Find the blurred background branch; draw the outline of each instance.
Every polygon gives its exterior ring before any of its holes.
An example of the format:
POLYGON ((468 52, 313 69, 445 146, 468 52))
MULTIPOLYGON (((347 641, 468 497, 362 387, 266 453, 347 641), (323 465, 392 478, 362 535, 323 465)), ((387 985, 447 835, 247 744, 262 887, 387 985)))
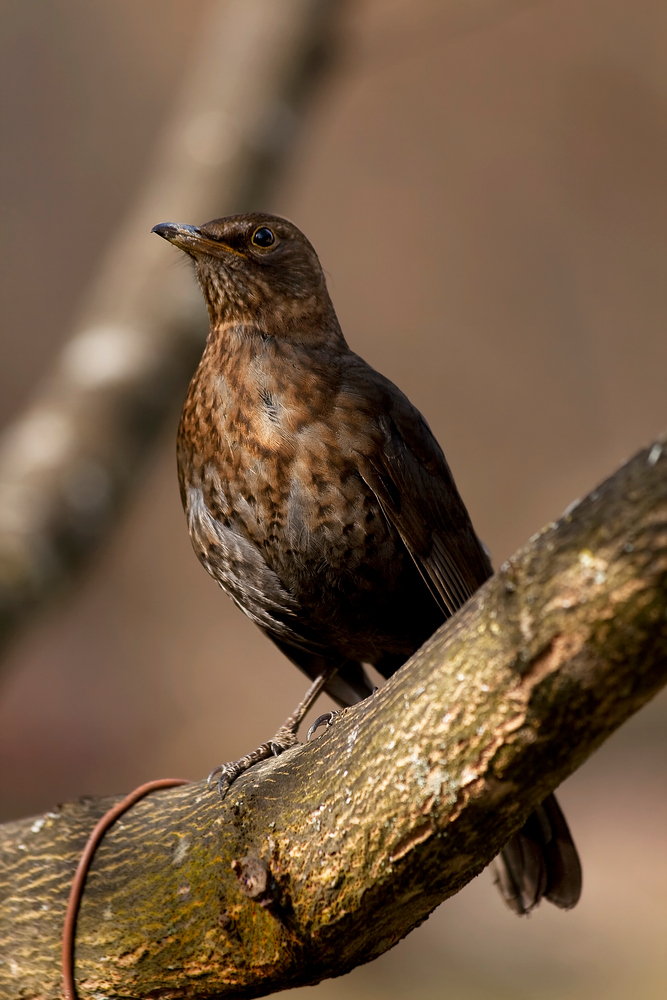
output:
MULTIPOLYGON (((339 0, 215 0, 204 15, 178 99, 158 145, 153 166, 135 206, 112 239, 106 256, 87 294, 78 321, 46 381, 0 439, 0 642, 4 642, 21 620, 69 577, 108 533, 127 494, 146 465, 147 456, 165 420, 178 405, 202 347, 207 322, 189 270, 175 267, 170 251, 149 233, 159 221, 201 222, 260 204, 271 186, 317 76, 331 59, 339 0)), ((49 253, 67 253, 67 233, 35 235, 49 253)))

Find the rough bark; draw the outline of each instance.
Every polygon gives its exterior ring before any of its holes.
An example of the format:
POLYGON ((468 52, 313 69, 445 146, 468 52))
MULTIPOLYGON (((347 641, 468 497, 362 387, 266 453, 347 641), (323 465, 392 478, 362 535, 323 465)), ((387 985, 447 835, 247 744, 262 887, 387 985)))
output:
POLYGON ((141 473, 160 430, 181 401, 204 342, 209 322, 190 270, 174 268, 173 252, 149 230, 161 221, 197 222, 261 206, 318 75, 326 64, 340 0, 212 0, 173 112, 160 142, 142 194, 115 235, 69 339, 51 373, 30 404, 0 438, 0 645, 30 613, 68 579, 113 528, 124 500, 141 473))
MULTIPOLYGON (((383 953, 486 866, 535 805, 585 760, 616 727, 647 701, 667 679, 667 436, 645 450, 521 550, 373 697, 341 714, 321 737, 251 771, 234 783, 223 804, 201 782, 154 795, 138 804, 108 832, 92 864, 79 917, 75 969, 81 997, 252 997, 338 975, 383 953)), ((37 818, 4 825, 0 834, 0 998, 59 996, 59 939, 70 880, 89 830, 113 800, 83 800, 37 818)))

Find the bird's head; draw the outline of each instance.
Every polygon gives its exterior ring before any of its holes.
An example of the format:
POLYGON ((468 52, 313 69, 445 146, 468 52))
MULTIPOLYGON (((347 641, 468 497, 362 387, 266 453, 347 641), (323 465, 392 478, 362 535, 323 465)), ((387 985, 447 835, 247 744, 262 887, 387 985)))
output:
POLYGON ((181 249, 193 259, 198 279, 207 302, 212 329, 238 324, 253 326, 265 334, 301 339, 324 334, 330 336, 340 332, 319 260, 311 244, 295 225, 284 219, 266 214, 244 214, 214 220, 199 227, 170 223, 158 224, 151 230, 181 249))

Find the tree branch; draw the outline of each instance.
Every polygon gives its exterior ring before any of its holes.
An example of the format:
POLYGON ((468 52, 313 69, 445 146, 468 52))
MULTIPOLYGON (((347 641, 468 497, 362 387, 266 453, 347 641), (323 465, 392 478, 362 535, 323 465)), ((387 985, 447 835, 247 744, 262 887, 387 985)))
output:
MULTIPOLYGON (((108 832, 95 857, 79 915, 76 972, 81 996, 253 997, 339 975, 387 950, 486 866, 534 807, 667 680, 667 436, 662 437, 522 549, 375 696, 341 714, 322 736, 248 772, 233 785, 223 804, 200 783, 157 794, 137 805, 108 832)), ((91 827, 113 800, 84 800, 38 818, 5 825, 0 833, 0 998, 59 996, 58 956, 64 908, 75 864, 91 827)))
POLYGON ((188 269, 176 269, 169 249, 149 231, 159 221, 199 221, 248 209, 264 198, 293 134, 298 117, 326 58, 339 3, 335 0, 214 0, 204 21, 179 98, 160 143, 144 192, 111 244, 72 335, 31 405, 0 438, 0 643, 4 642, 24 617, 65 582, 112 527, 122 503, 143 469, 157 434, 180 400, 201 351, 208 324, 200 298, 188 269))

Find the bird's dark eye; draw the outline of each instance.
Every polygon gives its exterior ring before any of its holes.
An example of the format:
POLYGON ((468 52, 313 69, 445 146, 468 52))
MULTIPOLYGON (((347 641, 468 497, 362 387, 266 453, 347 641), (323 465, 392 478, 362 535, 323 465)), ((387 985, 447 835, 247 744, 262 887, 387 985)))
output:
POLYGON ((272 245, 275 241, 275 236, 271 229, 267 227, 260 227, 255 230, 252 236, 252 243, 257 246, 262 248, 266 248, 272 245))

